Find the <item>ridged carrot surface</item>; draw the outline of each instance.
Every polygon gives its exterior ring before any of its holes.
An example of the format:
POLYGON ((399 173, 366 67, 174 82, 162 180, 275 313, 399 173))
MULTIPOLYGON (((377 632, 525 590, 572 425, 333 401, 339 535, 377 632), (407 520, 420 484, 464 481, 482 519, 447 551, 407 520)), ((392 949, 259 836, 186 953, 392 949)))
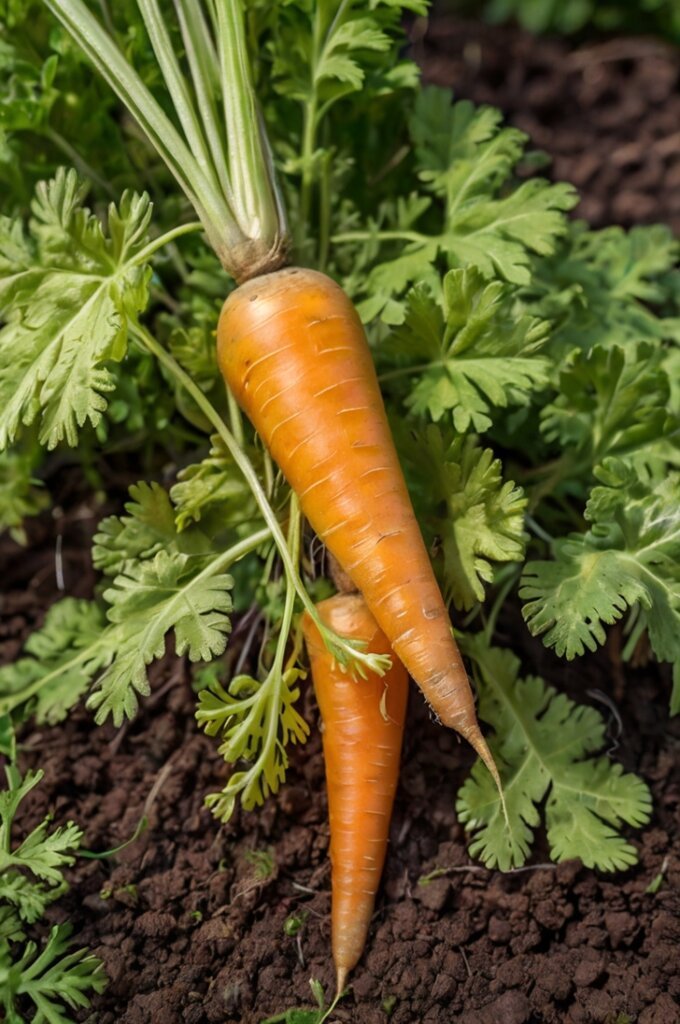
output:
POLYGON ((353 305, 340 287, 318 271, 290 268, 247 281, 225 301, 218 327, 218 359, 223 376, 297 495, 308 521, 356 586, 395 651, 442 722, 460 732, 480 754, 497 779, 494 762, 478 726, 471 689, 411 503, 394 446, 366 336, 353 305))
MULTIPOLYGON (((332 863, 332 946, 339 993, 344 987, 347 977, 360 958, 365 944, 386 854, 393 803, 397 784, 409 680, 404 666, 394 656, 392 667, 382 679, 372 673, 368 679, 355 681, 334 662, 310 616, 304 616, 303 625, 315 691, 324 726, 323 743, 330 818, 330 855, 332 863)), ((367 642, 370 653, 392 653, 388 642, 359 594, 338 595, 316 606, 323 622, 344 636, 367 642)))

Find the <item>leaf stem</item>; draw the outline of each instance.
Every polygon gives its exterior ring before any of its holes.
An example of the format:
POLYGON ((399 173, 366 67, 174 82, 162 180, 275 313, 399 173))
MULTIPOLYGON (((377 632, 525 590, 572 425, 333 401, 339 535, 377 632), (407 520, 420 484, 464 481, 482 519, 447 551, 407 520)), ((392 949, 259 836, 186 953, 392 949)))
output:
POLYGON ((335 244, 351 242, 382 241, 405 241, 421 243, 435 241, 435 236, 429 236, 413 231, 387 230, 383 231, 357 231, 343 232, 332 236, 331 241, 335 244))
POLYGON ((161 235, 153 239, 133 257, 129 261, 129 266, 143 264, 159 249, 170 243, 179 237, 198 231, 203 230, 203 224, 199 221, 195 221, 180 225, 161 235))

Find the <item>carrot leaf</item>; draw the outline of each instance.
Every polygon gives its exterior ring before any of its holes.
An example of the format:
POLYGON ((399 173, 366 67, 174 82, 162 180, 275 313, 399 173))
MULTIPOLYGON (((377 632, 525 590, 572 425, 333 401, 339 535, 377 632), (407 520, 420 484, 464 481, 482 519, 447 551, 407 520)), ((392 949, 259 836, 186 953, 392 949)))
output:
POLYGON ((680 474, 671 473, 661 480, 641 480, 635 469, 619 459, 607 459, 595 472, 600 483, 592 491, 584 514, 591 527, 582 534, 574 533, 555 542, 553 561, 533 561, 526 564, 520 594, 525 599, 524 616, 532 633, 543 637, 545 644, 570 659, 594 649, 605 640, 604 624, 611 624, 629 612, 629 635, 636 640, 646 626, 653 651, 660 660, 680 663, 680 574, 678 570, 680 547, 680 474))
POLYGON ((114 627, 110 639, 118 641, 114 657, 106 671, 98 679, 87 704, 96 711, 95 720, 101 724, 110 714, 118 725, 125 717, 132 717, 137 711, 137 694, 148 695, 147 665, 164 654, 166 633, 174 632, 177 655, 187 654, 191 661, 210 660, 225 651, 230 625, 228 614, 231 610, 231 576, 213 572, 211 563, 204 571, 197 571, 196 561, 184 554, 159 551, 153 559, 141 564, 127 564, 104 595, 110 606, 108 616, 114 627))
POLYGON ((0 314, 7 322, 0 332, 0 448, 6 447, 25 426, 40 420, 40 442, 50 449, 62 441, 75 446, 80 427, 99 424, 116 381, 109 364, 121 361, 127 349, 129 319, 147 305, 150 270, 136 259, 145 241, 151 210, 148 195, 124 194, 119 207, 109 206, 107 235, 99 219, 83 206, 85 190, 73 170, 59 170, 53 180, 37 185, 27 236, 20 222, 0 218, 0 314))
POLYGON ((29 771, 23 776, 13 763, 5 767, 6 787, 0 790, 0 1012, 4 1011, 3 1019, 14 1022, 22 1021, 16 999, 23 1005, 26 996, 32 1000, 37 1012, 31 1020, 54 1024, 71 1024, 63 1012, 63 1003, 72 1008, 89 1006, 88 990, 101 992, 106 984, 101 962, 84 949, 69 953, 71 926, 67 924, 53 927, 45 944, 40 949, 34 941, 27 941, 26 928, 43 916, 47 907, 68 889, 63 870, 73 864, 83 833, 73 822, 51 829, 48 817, 27 833, 21 842, 14 842, 12 835, 14 820, 23 801, 43 779, 43 771, 29 771))
POLYGON ((619 227, 609 227, 595 232, 579 221, 570 224, 568 234, 560 241, 555 254, 539 261, 530 287, 532 312, 553 322, 549 352, 560 362, 574 350, 589 351, 596 346, 626 346, 646 342, 657 345, 662 341, 680 339, 680 321, 662 312, 674 309, 677 280, 675 271, 680 245, 669 229, 661 225, 640 226, 627 231, 619 227))
POLYGON ((377 247, 398 246, 396 254, 376 261, 358 287, 361 295, 371 296, 360 308, 365 320, 382 313, 387 322, 398 323, 403 318, 393 304, 409 285, 422 281, 428 274, 428 265, 436 264, 443 256, 450 267, 476 266, 486 279, 497 278, 515 285, 530 285, 532 278, 530 267, 533 255, 550 256, 569 227, 565 213, 575 205, 577 197, 573 187, 535 178, 516 184, 512 174, 523 153, 528 138, 517 129, 501 126, 501 112, 488 107, 476 107, 466 100, 451 104, 450 92, 430 86, 417 93, 410 121, 410 132, 423 198, 430 200, 406 229, 377 226, 368 232, 338 233, 336 243, 372 243, 377 247))
POLYGON ((530 852, 534 831, 541 822, 540 806, 545 801, 545 825, 552 858, 557 861, 580 858, 586 866, 606 871, 624 870, 637 861, 637 850, 619 831, 624 823, 638 828, 650 819, 651 796, 645 783, 605 756, 596 756, 605 744, 605 723, 596 709, 576 704, 537 677, 519 678, 520 662, 509 650, 489 646, 485 633, 464 638, 464 651, 473 661, 478 688, 480 717, 495 729, 490 745, 501 774, 510 828, 504 820, 498 794, 489 774, 479 760, 458 795, 457 814, 473 837, 469 851, 489 866, 506 870, 523 865, 530 852))
POLYGON ((104 594, 105 609, 95 603, 67 598, 52 607, 42 629, 33 634, 27 643, 24 657, 0 670, 0 715, 21 706, 36 712, 40 721, 59 721, 94 682, 89 701, 99 723, 111 716, 116 724, 136 713, 139 696, 149 694, 148 666, 165 652, 167 634, 173 633, 176 652, 192 661, 210 661, 224 652, 230 630, 233 579, 223 571, 266 542, 270 532, 264 527, 225 547, 223 534, 214 540, 193 524, 179 534, 174 522, 174 510, 166 493, 157 485, 140 484, 132 488, 126 516, 105 518, 95 539, 95 562, 110 576, 110 585, 104 594))
POLYGON ((49 818, 40 823, 18 844, 12 845, 12 828, 14 819, 21 802, 40 782, 44 775, 42 771, 29 771, 23 778, 15 767, 11 765, 5 768, 7 788, 0 790, 0 903, 9 904, 24 922, 33 923, 43 914, 46 906, 60 895, 66 887, 62 869, 72 864, 82 836, 82 831, 72 823, 49 831, 49 818))
POLYGON ((395 432, 400 454, 404 463, 420 522, 435 554, 443 553, 443 559, 436 558, 447 598, 452 599, 457 607, 467 610, 485 598, 485 585, 494 580, 498 566, 504 563, 523 561, 527 538, 524 528, 524 516, 527 500, 521 488, 503 478, 501 461, 495 458, 491 449, 479 447, 472 438, 457 437, 433 424, 417 432, 398 427, 395 432))
MULTIPOLYGON (((202 461, 192 464, 179 472, 177 482, 171 490, 171 497, 174 504, 177 528, 184 533, 190 524, 200 522, 213 510, 217 510, 223 528, 229 527, 252 528, 254 523, 259 523, 260 516, 251 491, 219 435, 213 435, 210 440, 210 451, 202 461)), ((253 460, 261 463, 261 457, 253 460)))
POLYGON ((103 610, 94 602, 73 598, 65 598, 50 607, 41 629, 31 634, 24 648, 24 655, 12 664, 0 668, 0 706, 12 707, 27 704, 26 711, 32 711, 39 724, 54 724, 62 720, 86 691, 94 674, 105 663, 105 651, 100 639, 106 621, 103 610))
POLYGON ((465 100, 451 105, 451 95, 444 90, 427 88, 419 92, 412 117, 411 129, 419 175, 427 188, 446 201, 446 228, 441 240, 442 248, 457 265, 475 264, 489 277, 498 276, 520 285, 530 281, 528 266, 530 253, 549 254, 554 250, 555 241, 566 229, 565 212, 575 205, 577 196, 572 186, 562 183, 551 185, 543 179, 534 178, 520 184, 507 194, 498 194, 523 153, 528 138, 520 130, 502 125, 502 116, 498 110, 486 106, 477 107, 465 100))
POLYGON ((19 1022, 24 1019, 18 1015, 15 1000, 28 998, 33 1002, 36 1012, 31 1020, 60 1024, 70 1024, 70 1018, 64 1011, 64 1004, 74 1010, 89 1007, 88 991, 102 992, 107 983, 100 960, 83 947, 70 952, 72 927, 67 924, 53 926, 43 948, 39 948, 35 942, 26 943, 19 961, 13 962, 10 943, 0 941, 0 978, 2 982, 0 1000, 8 1021, 19 1022))
POLYGON ((628 348, 596 346, 586 353, 576 350, 565 363, 559 378, 559 390, 553 401, 544 407, 541 414, 541 431, 549 442, 559 441, 564 450, 570 449, 589 466, 595 466, 607 456, 627 456, 658 444, 666 436, 679 433, 680 420, 670 408, 670 384, 664 365, 664 350, 645 342, 638 345, 630 344, 628 348))
POLYGON ((172 506, 167 493, 159 484, 140 482, 130 488, 130 500, 125 507, 128 515, 107 517, 101 521, 94 538, 92 554, 94 566, 109 576, 116 576, 129 560, 141 560, 154 557, 157 553, 176 541, 177 534, 172 506))
POLYGON ((540 353, 549 333, 549 323, 518 313, 514 307, 512 290, 499 281, 487 282, 478 267, 470 266, 464 269, 450 271, 443 280, 441 306, 424 285, 416 285, 408 295, 404 323, 395 329, 384 348, 385 360, 398 367, 381 375, 387 386, 406 380, 409 386, 405 402, 415 415, 427 417, 435 421, 451 419, 457 431, 463 432, 471 428, 481 432, 492 425, 492 408, 527 404, 530 394, 545 387, 549 380, 550 362, 540 353))
POLYGON ((259 806, 270 793, 276 793, 284 781, 288 763, 287 746, 291 743, 304 743, 309 733, 309 727, 294 706, 300 695, 298 683, 305 673, 295 668, 281 669, 276 662, 262 681, 246 675, 234 676, 226 690, 217 679, 200 691, 196 718, 208 735, 217 736, 222 740, 219 750, 226 761, 237 766, 221 792, 207 795, 206 804, 223 823, 230 819, 238 797, 246 810, 259 806))
POLYGON ((14 448, 0 453, 0 532, 7 529, 16 542, 22 544, 26 544, 26 534, 22 525, 26 518, 36 515, 50 504, 49 494, 35 477, 36 454, 32 451, 14 448))

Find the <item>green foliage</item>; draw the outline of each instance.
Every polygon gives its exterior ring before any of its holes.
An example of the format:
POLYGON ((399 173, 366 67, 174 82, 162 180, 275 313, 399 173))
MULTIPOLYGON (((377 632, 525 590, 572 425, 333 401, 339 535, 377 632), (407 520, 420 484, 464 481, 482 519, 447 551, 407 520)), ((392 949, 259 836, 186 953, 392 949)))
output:
POLYGON ((0 709, 9 710, 35 698, 37 713, 46 720, 59 720, 93 681, 97 681, 88 701, 100 723, 110 715, 117 724, 137 711, 138 696, 149 694, 148 665, 164 653, 167 634, 173 633, 177 655, 187 655, 191 661, 209 660, 224 653, 230 628, 232 578, 222 570, 248 551, 248 544, 216 551, 208 537, 198 531, 178 533, 173 525, 173 511, 166 493, 159 486, 136 485, 131 492, 133 499, 126 507, 128 516, 107 518, 95 539, 95 560, 112 577, 110 586, 104 593, 105 613, 94 603, 67 598, 52 607, 43 628, 28 640, 25 657, 0 670, 0 709))
POLYGON ((528 262, 531 251, 545 256, 553 251, 555 239, 565 231, 563 212, 576 204, 574 190, 566 184, 552 185, 541 179, 532 179, 519 185, 506 195, 498 194, 522 156, 527 138, 515 128, 501 127, 502 115, 492 107, 476 107, 467 100, 451 105, 451 96, 445 91, 435 88, 421 90, 410 122, 419 176, 429 190, 445 202, 447 230, 440 242, 443 249, 458 265, 475 264, 487 277, 498 276, 516 283, 529 283, 528 262))
POLYGON ((625 346, 645 341, 655 345, 664 340, 678 340, 680 324, 676 318, 663 315, 668 310, 677 312, 678 277, 677 266, 679 246, 669 229, 660 225, 633 228, 628 233, 616 226, 593 232, 582 221, 571 224, 567 237, 559 244, 556 255, 540 261, 529 291, 537 301, 531 302, 536 315, 543 316, 554 324, 551 339, 551 348, 556 357, 563 358, 576 349, 588 351, 597 346, 625 346))
POLYGON ((101 962, 84 949, 68 952, 72 928, 67 924, 54 926, 42 949, 33 941, 26 941, 25 929, 43 916, 46 907, 67 890, 63 869, 73 864, 82 836, 81 830, 72 823, 51 830, 49 819, 45 819, 17 844, 12 843, 12 827, 21 803, 43 778, 43 771, 27 772, 23 778, 13 763, 5 768, 7 787, 0 791, 0 1003, 7 1021, 21 1024, 25 1020, 20 1009, 26 997, 33 1001, 36 1013, 29 1019, 35 1024, 71 1024, 72 1018, 65 1013, 64 1005, 73 1009, 89 1006, 88 991, 101 992, 106 984, 101 962))
POLYGON ((11 664, 0 668, 0 706, 11 707, 27 704, 26 710, 34 713, 38 723, 54 724, 62 720, 85 692, 92 678, 105 662, 100 638, 105 622, 103 613, 96 603, 73 598, 66 598, 50 607, 42 628, 31 635, 24 648, 24 656, 11 664))
POLYGON ((97 680, 95 689, 87 702, 96 712, 95 719, 100 724, 111 715, 117 725, 126 717, 133 717, 137 709, 137 694, 147 695, 149 691, 147 668, 150 663, 164 654, 167 634, 173 631, 177 656, 187 655, 191 661, 208 660, 224 652, 231 626, 228 614, 231 610, 231 576, 214 571, 213 563, 201 572, 197 560, 185 554, 160 551, 153 559, 139 564, 127 564, 104 595, 109 604, 108 617, 113 626, 110 639, 118 639, 116 650, 109 652, 109 667, 97 680))
POLYGON ((586 355, 579 351, 573 353, 560 375, 558 393, 554 401, 543 407, 541 429, 549 442, 558 441, 563 449, 575 449, 577 458, 585 460, 587 465, 594 466, 608 456, 627 456, 657 442, 670 434, 679 432, 680 420, 669 412, 670 389, 668 376, 663 365, 664 352, 661 348, 646 343, 627 348, 595 346, 586 355))
POLYGON ((34 452, 17 449, 0 452, 0 532, 7 529, 16 542, 22 544, 26 544, 26 537, 22 524, 26 518, 36 515, 49 505, 49 496, 35 477, 36 456, 34 452))
POLYGON ((373 232, 341 235, 339 240, 372 242, 373 264, 358 292, 368 296, 359 306, 365 321, 379 314, 389 323, 401 323, 404 314, 398 299, 411 284, 432 279, 429 267, 444 265, 458 267, 475 266, 484 278, 497 278, 515 284, 529 284, 531 254, 547 255, 554 252, 558 240, 566 231, 565 213, 578 199, 570 186, 533 179, 516 185, 512 180, 512 171, 522 156, 527 137, 517 130, 500 126, 501 113, 489 107, 475 107, 466 100, 452 104, 449 92, 428 87, 417 94, 409 124, 417 174, 425 191, 418 199, 411 195, 407 206, 383 207, 383 214, 397 215, 397 226, 374 220, 373 232), (401 251, 394 257, 374 261, 382 243, 392 247, 399 242, 401 251))
POLYGON ((44 948, 40 949, 34 941, 26 943, 19 961, 12 960, 10 944, 0 942, 0 996, 7 1020, 13 1024, 23 1024, 26 1019, 17 1011, 16 1000, 24 996, 32 1001, 36 1012, 31 1018, 32 1024, 72 1024, 73 1018, 64 1010, 64 1004, 72 1010, 90 1007, 89 991, 102 992, 106 984, 101 962, 83 947, 68 953, 72 928, 69 924, 53 926, 44 948))
POLYGON ((226 823, 232 815, 237 796, 246 810, 261 805, 268 794, 278 792, 288 766, 287 746, 292 742, 305 742, 310 729, 295 707, 300 694, 298 681, 305 674, 294 668, 283 669, 276 660, 263 682, 247 675, 234 676, 227 690, 216 680, 199 692, 199 702, 196 718, 207 734, 221 738, 219 750, 226 761, 233 764, 243 759, 248 766, 232 773, 223 790, 208 796, 206 802, 220 820, 226 823))
POLYGON ((0 219, 0 314, 8 321, 0 336, 0 448, 14 440, 21 427, 40 419, 40 442, 50 449, 62 441, 75 446, 79 429, 88 421, 96 427, 107 405, 107 395, 115 388, 115 379, 107 363, 121 361, 127 348, 128 321, 146 306, 150 271, 137 258, 143 246, 151 213, 148 197, 125 193, 118 208, 111 204, 108 217, 108 237, 104 234, 100 220, 83 207, 84 191, 74 171, 60 170, 52 181, 39 185, 33 202, 29 236, 25 235, 21 220, 0 219))
POLYGON ((463 432, 471 427, 477 431, 487 430, 492 424, 492 408, 526 404, 532 391, 539 390, 547 384, 550 365, 539 353, 549 331, 549 324, 512 311, 512 291, 498 281, 487 283, 477 267, 472 266, 462 270, 452 270, 444 277, 442 290, 443 310, 424 285, 416 286, 408 293, 404 323, 393 332, 386 346, 385 359, 407 365, 382 375, 389 390, 390 381, 406 376, 411 379, 406 404, 417 415, 426 415, 436 422, 449 414, 457 431, 463 432))
POLYGON ((421 14, 426 12, 426 0, 382 0, 370 6, 353 0, 339 5, 332 0, 304 1, 296 4, 279 4, 278 43, 274 56, 273 71, 277 92, 302 104, 311 104, 329 109, 339 100, 363 88, 367 78, 383 71, 386 88, 404 79, 405 67, 386 60, 385 55, 395 53, 394 31, 403 12, 408 10, 421 14))
MULTIPOLYGON (((485 13, 491 22, 499 22, 515 17, 528 31, 536 33, 553 32, 568 34, 576 33, 589 26, 607 32, 628 32, 638 35, 643 25, 646 34, 661 34, 675 41, 680 41, 680 12, 674 0, 607 0, 603 3, 596 0, 570 0, 566 3, 561 0, 488 0, 485 13)), ((468 0, 463 0, 462 7, 466 6, 468 0)))
POLYGON ((485 598, 485 585, 494 581, 496 565, 523 560, 526 537, 524 530, 524 514, 526 499, 514 482, 503 480, 500 460, 495 459, 491 450, 479 447, 472 438, 456 437, 431 425, 423 432, 396 431, 396 436, 420 517, 431 545, 443 549, 443 560, 437 559, 446 596, 459 608, 467 610, 485 598))
POLYGON ((558 539, 554 547, 554 561, 532 561, 526 565, 520 594, 527 600, 523 613, 531 631, 536 635, 544 634, 545 643, 556 648, 557 654, 572 658, 605 642, 604 625, 613 623, 630 610, 629 627, 635 640, 646 627, 653 650, 661 661, 680 662, 680 575, 677 570, 680 553, 680 477, 676 472, 655 483, 641 481, 634 469, 619 460, 609 459, 595 472, 601 484, 592 490, 584 515, 591 525, 587 532, 558 539))
POLYGON ((92 553, 94 566, 107 575, 114 577, 120 573, 128 561, 148 560, 176 542, 177 532, 173 510, 168 494, 159 484, 141 482, 129 488, 131 501, 126 504, 127 515, 108 517, 100 522, 99 529, 94 538, 92 553))
POLYGON ((41 771, 28 772, 23 780, 14 765, 5 768, 8 787, 0 792, 0 901, 11 906, 23 921, 31 924, 43 915, 46 905, 56 899, 66 889, 62 869, 74 862, 73 852, 78 848, 82 833, 73 823, 49 832, 47 819, 30 832, 19 845, 13 848, 11 844, 12 827, 18 808, 28 793, 36 787, 45 774, 41 771))
POLYGON ((510 652, 489 646, 486 634, 465 637, 464 649, 474 663, 479 692, 479 714, 494 728, 495 735, 490 744, 501 773, 509 823, 504 821, 498 793, 488 772, 479 761, 458 794, 457 815, 474 836, 469 850, 488 866, 504 870, 524 864, 532 844, 532 831, 541 822, 538 808, 545 799, 545 829, 554 861, 580 858, 585 865, 605 871, 625 870, 637 861, 637 851, 618 831, 623 823, 639 827, 649 819, 652 799, 646 784, 604 756, 595 757, 605 744, 605 722, 593 708, 576 705, 538 677, 519 678, 520 663, 510 652))
MULTIPOLYGON (((251 491, 219 436, 215 435, 210 438, 211 447, 207 457, 200 462, 187 467, 178 474, 178 481, 171 490, 171 498, 175 505, 177 526, 181 532, 192 522, 199 522, 212 511, 217 510, 224 528, 250 528, 261 519, 251 491)), ((254 457, 255 465, 261 465, 261 459, 254 457)))

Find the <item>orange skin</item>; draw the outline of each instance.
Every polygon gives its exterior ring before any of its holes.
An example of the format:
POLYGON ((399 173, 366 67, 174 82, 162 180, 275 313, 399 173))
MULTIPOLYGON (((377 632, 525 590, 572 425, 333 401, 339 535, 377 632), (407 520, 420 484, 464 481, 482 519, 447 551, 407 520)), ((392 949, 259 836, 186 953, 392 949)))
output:
POLYGON ((499 785, 496 767, 478 725, 472 692, 407 490, 390 431, 366 335, 353 305, 339 286, 324 275, 311 269, 288 268, 247 281, 228 297, 222 310, 217 331, 218 361, 225 380, 300 500, 301 507, 312 527, 357 588, 398 656, 422 691, 439 719, 462 734, 481 756, 499 785))
MULTIPOLYGON (((354 968, 364 949, 386 854, 394 798, 397 785, 408 690, 408 675, 402 664, 393 656, 391 669, 381 678, 372 673, 368 679, 356 681, 343 671, 328 651, 310 615, 303 616, 303 627, 317 700, 324 725, 323 744, 330 818, 330 855, 332 866, 332 948, 337 977, 337 993, 343 991, 349 972, 354 968)), ((359 594, 347 594, 334 597, 316 606, 323 622, 343 636, 366 642, 371 653, 392 654, 391 647, 359 594)))

